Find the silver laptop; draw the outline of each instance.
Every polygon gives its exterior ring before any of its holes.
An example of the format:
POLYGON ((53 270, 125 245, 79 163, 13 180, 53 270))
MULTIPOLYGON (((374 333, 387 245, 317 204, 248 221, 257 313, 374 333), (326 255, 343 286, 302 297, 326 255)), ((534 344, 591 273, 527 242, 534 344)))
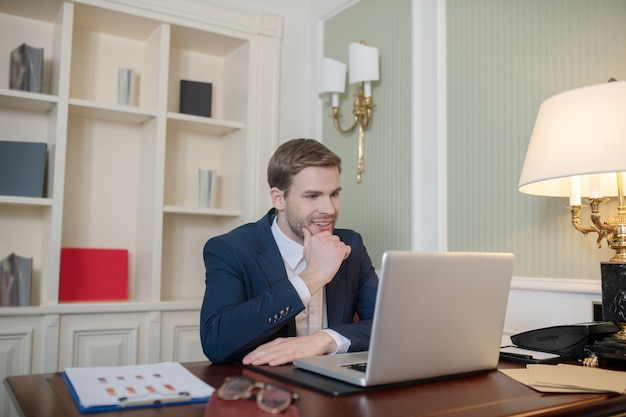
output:
POLYGON ((363 387, 443 377, 451 377, 490 371, 497 367, 514 259, 513 253, 426 252, 388 251, 383 256, 369 351, 301 358, 294 361, 296 367, 363 387))

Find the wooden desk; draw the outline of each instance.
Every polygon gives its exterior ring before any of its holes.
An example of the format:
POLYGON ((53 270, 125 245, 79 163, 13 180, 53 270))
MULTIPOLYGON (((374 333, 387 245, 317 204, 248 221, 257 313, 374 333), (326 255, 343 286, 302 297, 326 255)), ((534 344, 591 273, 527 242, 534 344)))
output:
MULTIPOLYGON (((497 371, 489 374, 340 397, 331 397, 299 387, 289 387, 301 395, 298 407, 301 417, 358 416, 450 416, 458 417, 521 416, 610 416, 626 411, 626 395, 594 394, 542 394, 516 382, 497 371)), ((4 382, 20 415, 24 417, 76 417, 81 416, 58 373, 7 377, 4 382)), ((92 414, 96 417, 180 417, 203 417, 207 404, 195 404, 148 409, 142 409, 92 414)), ((266 383, 271 379, 235 365, 209 365, 204 362, 184 364, 189 370, 214 387, 219 387, 226 376, 245 374, 266 383)), ((516 365, 502 364, 503 368, 516 365)))

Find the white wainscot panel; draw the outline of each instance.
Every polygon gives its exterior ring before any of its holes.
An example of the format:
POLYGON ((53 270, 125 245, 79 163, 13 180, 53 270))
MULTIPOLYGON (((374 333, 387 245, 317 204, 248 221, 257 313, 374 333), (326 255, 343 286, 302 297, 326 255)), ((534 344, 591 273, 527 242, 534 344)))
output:
MULTIPOLYGON (((35 373, 50 372, 56 370, 58 348, 58 315, 34 316, 25 315, 11 316, 0 316, 0 382, 7 376, 35 373)), ((0 384, 0 417, 13 417, 18 415, 16 410, 12 406, 3 384, 0 384)))
POLYGON ((150 313, 120 313, 118 314, 101 314, 67 315, 61 317, 60 331, 59 368, 93 366, 119 366, 150 362, 151 356, 149 352, 149 340, 151 324, 150 313))
POLYGON ((199 334, 199 311, 179 311, 177 312, 165 312, 162 316, 161 361, 168 361, 185 362, 204 361, 208 360, 202 351, 199 334))
POLYGON ((0 370, 4 371, 0 376, 3 380, 5 376, 15 375, 30 374, 32 366, 32 350, 35 328, 11 328, 11 326, 4 327, 5 322, 3 320, 3 326, 0 330, 0 370))
MULTIPOLYGON (((0 329, 0 380, 4 380, 5 377, 13 375, 28 374, 32 368, 32 349, 35 329, 33 327, 29 328, 13 328, 8 319, 2 319, 3 326, 0 329)), ((8 394, 5 389, 4 385, 0 385, 0 416, 17 416, 16 412, 13 408, 8 394)))

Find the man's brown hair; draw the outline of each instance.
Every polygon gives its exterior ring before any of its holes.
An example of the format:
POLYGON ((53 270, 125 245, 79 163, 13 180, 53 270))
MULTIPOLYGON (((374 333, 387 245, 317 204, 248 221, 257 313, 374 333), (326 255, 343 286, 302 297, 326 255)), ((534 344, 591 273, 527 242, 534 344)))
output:
POLYGON ((341 174, 341 159, 320 142, 314 139, 299 138, 288 141, 279 146, 270 159, 268 166, 267 173, 268 181, 270 188, 275 187, 283 191, 288 190, 292 183, 293 177, 305 168, 310 166, 323 167, 337 167, 341 174))

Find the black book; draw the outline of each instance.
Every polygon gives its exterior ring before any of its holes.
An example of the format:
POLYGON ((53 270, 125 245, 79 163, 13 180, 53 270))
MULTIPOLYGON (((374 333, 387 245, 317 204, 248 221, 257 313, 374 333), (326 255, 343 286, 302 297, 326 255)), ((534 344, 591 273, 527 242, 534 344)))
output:
POLYGON ((4 195, 30 197, 40 198, 44 196, 44 188, 47 148, 47 143, 31 142, 0 141, 0 195, 4 195))
POLYGON ((180 113, 202 116, 207 117, 211 117, 212 87, 212 83, 185 80, 181 80, 180 91, 180 113))

